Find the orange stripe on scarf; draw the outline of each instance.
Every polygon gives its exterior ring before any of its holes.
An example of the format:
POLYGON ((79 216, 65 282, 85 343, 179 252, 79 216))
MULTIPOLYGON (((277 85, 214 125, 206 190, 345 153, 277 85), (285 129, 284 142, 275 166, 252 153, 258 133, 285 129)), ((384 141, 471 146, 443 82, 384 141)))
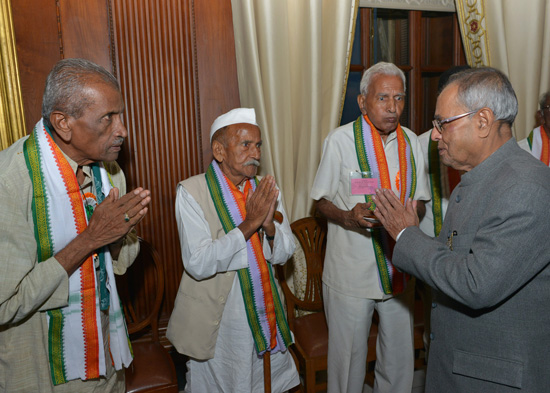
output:
POLYGON ((540 131, 542 142, 542 146, 540 159, 545 165, 549 166, 550 164, 550 141, 543 125, 540 126, 540 131))
MULTIPOLYGON (((252 249, 258 262, 258 266, 260 271, 261 281, 264 295, 264 301, 267 319, 268 321, 271 335, 270 340, 270 349, 275 348, 277 344, 277 334, 275 308, 274 306, 272 289, 270 283, 270 278, 261 243, 258 233, 254 233, 250 240, 252 244, 252 249)), ((245 184, 244 193, 240 192, 238 188, 229 180, 228 183, 236 201, 237 206, 244 220, 246 216, 246 200, 251 189, 250 181, 246 181, 245 184)))

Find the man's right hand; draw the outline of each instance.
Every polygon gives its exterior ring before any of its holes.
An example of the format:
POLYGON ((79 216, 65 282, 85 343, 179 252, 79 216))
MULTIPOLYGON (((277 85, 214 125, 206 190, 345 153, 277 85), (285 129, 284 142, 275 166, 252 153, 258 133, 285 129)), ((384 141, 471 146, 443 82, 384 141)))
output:
POLYGON ((358 203, 347 214, 344 219, 344 227, 348 229, 364 228, 372 226, 368 222, 364 217, 369 216, 374 216, 373 212, 369 208, 371 203, 358 203))
POLYGON ((144 217, 148 210, 148 205, 151 200, 150 191, 140 187, 119 198, 119 192, 118 188, 113 188, 103 202, 96 207, 87 228, 74 239, 63 249, 54 256, 67 272, 69 276, 97 249, 109 244, 114 243, 121 239, 144 217))
POLYGON ((363 218, 366 216, 373 216, 373 212, 369 208, 371 203, 358 203, 349 211, 340 209, 333 203, 327 199, 321 198, 317 203, 317 208, 320 212, 323 215, 328 219, 338 224, 346 229, 354 229, 371 227, 372 226, 368 221, 363 218))
POLYGON ((119 189, 113 188, 103 202, 97 206, 85 231, 96 243, 98 248, 116 242, 126 235, 129 231, 143 219, 148 210, 148 204, 151 202, 150 191, 140 187, 130 192, 119 198, 119 189))

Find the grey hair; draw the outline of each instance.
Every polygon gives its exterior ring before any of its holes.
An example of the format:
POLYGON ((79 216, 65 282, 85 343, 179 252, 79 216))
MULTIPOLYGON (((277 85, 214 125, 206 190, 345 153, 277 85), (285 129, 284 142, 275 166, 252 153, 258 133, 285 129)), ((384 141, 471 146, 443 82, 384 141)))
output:
POLYGON ((363 74, 360 84, 360 91, 363 96, 367 96, 368 88, 373 77, 380 74, 384 75, 397 76, 401 78, 403 83, 404 91, 405 93, 406 89, 406 80, 405 75, 402 70, 392 63, 384 62, 379 62, 366 70, 363 74))
POLYGON ((485 107, 490 108, 497 119, 506 123, 512 126, 518 111, 518 103, 516 95, 512 86, 507 76, 497 69, 488 67, 474 68, 460 72, 451 76, 447 85, 447 87, 454 84, 458 85, 458 91, 457 98, 458 102, 462 104, 470 111, 475 111, 485 107))
POLYGON ((542 95, 539 102, 539 108, 542 110, 546 103, 546 102, 550 96, 550 91, 548 91, 542 95))
POLYGON ((50 115, 55 111, 59 111, 67 114, 78 119, 83 113, 85 108, 91 104, 91 99, 85 91, 86 85, 93 80, 98 78, 115 89, 120 92, 120 87, 118 82, 114 76, 102 67, 88 60, 75 58, 61 60, 57 62, 47 77, 43 98, 42 107, 42 115, 45 125, 52 129, 50 119, 50 115))

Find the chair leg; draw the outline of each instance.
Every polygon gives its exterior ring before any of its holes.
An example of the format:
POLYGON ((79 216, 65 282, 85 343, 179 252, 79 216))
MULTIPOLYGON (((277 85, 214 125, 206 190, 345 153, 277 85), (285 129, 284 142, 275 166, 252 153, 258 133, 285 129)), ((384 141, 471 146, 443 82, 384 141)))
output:
POLYGON ((308 365, 306 365, 305 370, 305 389, 306 393, 315 393, 316 389, 315 384, 316 386, 316 379, 315 381, 316 374, 312 367, 308 367, 308 365))

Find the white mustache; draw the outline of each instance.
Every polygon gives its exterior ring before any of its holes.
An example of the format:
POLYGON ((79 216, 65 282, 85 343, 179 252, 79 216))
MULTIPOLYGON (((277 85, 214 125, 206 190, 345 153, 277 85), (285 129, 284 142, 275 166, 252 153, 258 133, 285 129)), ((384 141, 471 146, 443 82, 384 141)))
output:
POLYGON ((260 165, 260 162, 258 160, 252 159, 252 160, 245 162, 243 166, 246 166, 253 165, 257 167, 261 166, 260 165))
POLYGON ((120 137, 119 137, 113 142, 113 146, 121 146, 123 144, 124 140, 124 138, 120 137))

